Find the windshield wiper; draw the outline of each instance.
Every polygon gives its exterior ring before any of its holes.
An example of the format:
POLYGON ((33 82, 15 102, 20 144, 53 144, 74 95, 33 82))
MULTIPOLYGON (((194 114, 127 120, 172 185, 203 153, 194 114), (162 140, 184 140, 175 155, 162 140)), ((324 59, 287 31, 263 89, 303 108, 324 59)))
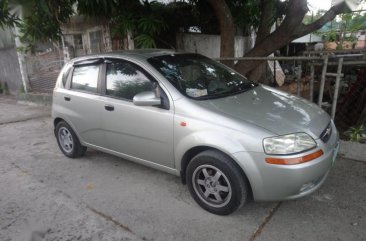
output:
POLYGON ((194 99, 199 100, 203 100, 214 99, 221 98, 225 97, 239 94, 245 92, 254 88, 258 86, 258 84, 254 83, 245 83, 247 84, 245 87, 239 88, 235 91, 229 92, 219 93, 211 95, 202 96, 194 98, 194 99))

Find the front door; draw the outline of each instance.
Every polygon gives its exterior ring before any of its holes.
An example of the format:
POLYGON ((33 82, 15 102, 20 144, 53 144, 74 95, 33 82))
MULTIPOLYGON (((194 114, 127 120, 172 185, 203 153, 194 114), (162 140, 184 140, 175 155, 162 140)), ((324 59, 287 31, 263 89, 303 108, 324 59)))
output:
POLYGON ((111 150, 168 167, 174 168, 173 143, 173 119, 174 113, 172 108, 149 106, 137 106, 133 104, 132 99, 138 93, 145 91, 152 91, 159 87, 156 81, 146 72, 142 68, 135 64, 124 60, 111 60, 106 63, 105 84, 105 109, 102 115, 103 123, 103 127, 108 145, 111 150))

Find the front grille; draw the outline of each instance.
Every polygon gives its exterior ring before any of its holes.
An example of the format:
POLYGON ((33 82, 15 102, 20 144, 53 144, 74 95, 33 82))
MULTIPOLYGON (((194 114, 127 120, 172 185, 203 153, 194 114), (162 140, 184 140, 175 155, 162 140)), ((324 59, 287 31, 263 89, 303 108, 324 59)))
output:
POLYGON ((320 138, 324 143, 328 142, 329 138, 330 139, 332 132, 332 127, 330 122, 328 125, 322 133, 321 132, 320 138))

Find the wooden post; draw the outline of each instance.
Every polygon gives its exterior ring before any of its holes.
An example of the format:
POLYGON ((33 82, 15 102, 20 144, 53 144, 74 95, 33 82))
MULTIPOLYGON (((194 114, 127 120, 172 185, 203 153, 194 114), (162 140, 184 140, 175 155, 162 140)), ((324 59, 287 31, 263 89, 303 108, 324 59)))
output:
POLYGON ((340 59, 339 57, 338 64, 337 75, 336 80, 334 93, 332 107, 331 118, 334 119, 336 110, 337 103, 339 91, 340 82, 342 74, 343 57, 341 57, 340 59))
POLYGON ((298 66, 297 81, 297 96, 299 96, 300 98, 301 94, 301 83, 302 69, 301 60, 298 66))
POLYGON ((310 96, 310 101, 313 102, 314 86, 314 66, 312 63, 310 66, 310 93, 309 98, 310 96))
POLYGON ((325 79, 327 70, 328 60, 328 56, 327 54, 324 58, 324 62, 322 71, 320 87, 319 91, 318 104, 321 108, 322 104, 323 97, 324 91, 325 79))

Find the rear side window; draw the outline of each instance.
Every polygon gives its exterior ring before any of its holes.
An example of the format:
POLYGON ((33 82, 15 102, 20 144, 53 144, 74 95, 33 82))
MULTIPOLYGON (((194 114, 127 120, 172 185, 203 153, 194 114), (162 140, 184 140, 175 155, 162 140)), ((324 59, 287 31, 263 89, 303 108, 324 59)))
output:
POLYGON ((112 96, 128 100, 132 100, 135 95, 141 92, 146 91, 153 91, 153 85, 150 79, 144 73, 141 68, 131 63, 124 61, 118 61, 118 62, 107 63, 106 74, 106 95, 112 96))
POLYGON ((71 85, 71 89, 79 90, 94 93, 98 92, 97 91, 98 78, 99 70, 99 64, 98 66, 94 65, 90 65, 88 66, 76 66, 74 69, 72 77, 71 85))

